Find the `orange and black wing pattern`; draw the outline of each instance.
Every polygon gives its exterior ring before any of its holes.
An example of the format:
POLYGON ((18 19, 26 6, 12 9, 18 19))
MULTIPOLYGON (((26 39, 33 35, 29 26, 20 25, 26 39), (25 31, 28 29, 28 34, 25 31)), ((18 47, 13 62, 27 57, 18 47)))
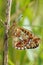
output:
POLYGON ((13 45, 17 49, 23 50, 23 49, 34 49, 34 48, 37 48, 39 45, 40 38, 34 35, 32 32, 26 29, 21 27, 15 27, 15 28, 14 27, 12 29, 13 32, 12 32, 12 36, 14 38, 14 44, 13 45), (13 29, 14 28, 14 29, 13 29))

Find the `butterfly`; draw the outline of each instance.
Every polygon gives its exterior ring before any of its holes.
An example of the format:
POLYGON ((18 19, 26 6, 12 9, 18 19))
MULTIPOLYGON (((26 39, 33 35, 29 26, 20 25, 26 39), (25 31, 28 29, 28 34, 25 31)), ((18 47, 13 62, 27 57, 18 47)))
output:
POLYGON ((30 31, 22 27, 19 27, 15 21, 14 23, 11 27, 10 29, 11 29, 10 33, 11 31, 11 35, 12 37, 14 42, 13 45, 16 49, 20 49, 21 50, 26 49, 30 49, 37 48, 39 45, 40 38, 35 35, 30 31))

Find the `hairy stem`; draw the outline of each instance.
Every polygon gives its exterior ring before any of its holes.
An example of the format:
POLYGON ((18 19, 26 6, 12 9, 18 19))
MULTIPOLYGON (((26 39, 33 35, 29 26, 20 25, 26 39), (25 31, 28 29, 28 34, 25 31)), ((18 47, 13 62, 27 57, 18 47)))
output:
POLYGON ((7 5, 6 10, 6 17, 5 26, 5 30, 4 43, 4 47, 3 60, 3 65, 8 65, 8 36, 9 36, 8 32, 10 25, 10 16, 11 6, 12 0, 6 0, 7 2, 6 7, 7 5))

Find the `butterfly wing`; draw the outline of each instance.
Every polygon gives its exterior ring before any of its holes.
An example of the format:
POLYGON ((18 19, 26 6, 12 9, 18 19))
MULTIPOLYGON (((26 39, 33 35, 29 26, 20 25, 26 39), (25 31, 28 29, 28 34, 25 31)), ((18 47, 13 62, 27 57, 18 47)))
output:
POLYGON ((14 47, 17 49, 21 49, 19 50, 26 49, 30 49, 37 48, 39 45, 39 40, 41 39, 35 36, 29 31, 27 29, 21 28, 17 27, 19 28, 16 28, 16 32, 13 32, 13 37, 14 35, 16 39, 17 36, 18 40, 16 40, 15 44, 14 42, 14 47))

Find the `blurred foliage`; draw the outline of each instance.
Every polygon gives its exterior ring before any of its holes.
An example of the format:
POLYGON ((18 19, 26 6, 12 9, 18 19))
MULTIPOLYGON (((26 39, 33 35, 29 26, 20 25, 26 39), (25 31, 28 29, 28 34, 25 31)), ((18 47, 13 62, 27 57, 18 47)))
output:
MULTIPOLYGON (((29 49, 29 50, 17 50, 13 48, 13 45, 12 45, 12 38, 9 38, 9 48, 8 48, 8 56, 10 57, 8 58, 8 65, 43 65, 43 0, 12 0, 11 16, 16 13, 15 12, 18 12, 18 10, 22 9, 24 6, 25 10, 20 15, 18 15, 18 18, 15 18, 18 19, 17 21, 18 21, 19 24, 20 26, 23 26, 25 22, 24 20, 25 20, 25 18, 28 18, 28 24, 29 24, 29 26, 25 26, 27 29, 30 26, 31 29, 32 29, 33 33, 41 38, 41 41, 39 47, 35 49, 29 49), (25 8, 26 5, 28 5, 28 7, 27 8, 25 8), (19 17, 22 15, 23 17, 20 18, 19 17), (19 19, 18 19, 19 18, 19 19)), ((4 42, 4 30, 5 30, 4 25, 1 23, 1 21, 0 21, 0 65, 2 65, 2 62, 3 62, 3 42, 4 42)), ((3 23, 5 21, 5 18, 6 18, 5 10, 6 11, 6 0, 0 0, 0 19, 2 19, 3 20, 3 23)), ((11 24, 13 21, 11 21, 11 24)), ((15 20, 15 19, 14 19, 15 20)), ((27 22, 27 21, 26 22, 27 22)))

